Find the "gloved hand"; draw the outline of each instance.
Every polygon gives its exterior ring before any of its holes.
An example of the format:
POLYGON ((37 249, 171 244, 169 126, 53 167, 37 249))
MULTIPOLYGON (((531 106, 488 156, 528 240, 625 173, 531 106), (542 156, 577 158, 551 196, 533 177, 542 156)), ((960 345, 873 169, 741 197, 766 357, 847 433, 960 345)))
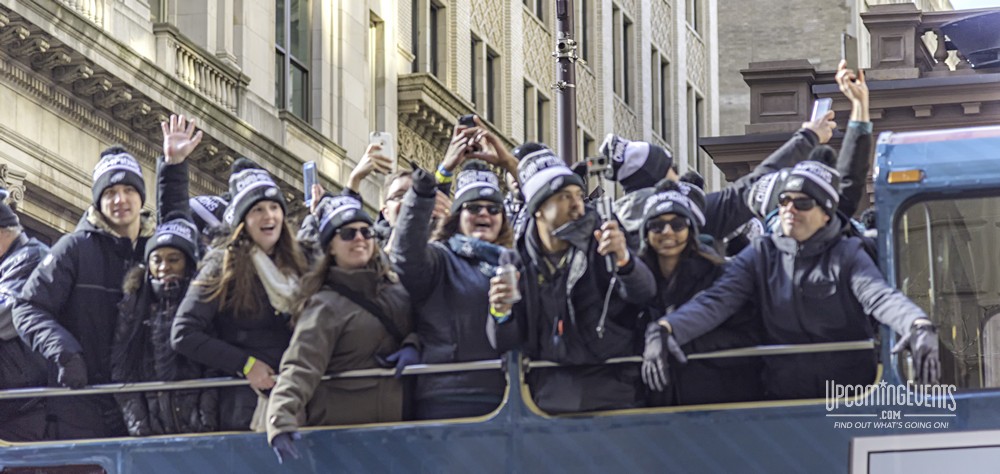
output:
POLYGON ((912 356, 915 374, 918 384, 938 384, 940 373, 939 343, 935 326, 925 319, 917 321, 892 349, 893 354, 908 350, 912 356))
POLYGON ((390 363, 395 363, 395 377, 397 378, 401 377, 403 369, 407 366, 416 364, 420 362, 420 353, 413 345, 406 345, 397 351, 387 356, 385 360, 390 363))
POLYGON ((272 448, 278 459, 279 464, 283 464, 283 461, 287 458, 300 459, 300 455, 296 447, 294 442, 301 439, 301 434, 297 432, 286 432, 276 435, 271 442, 272 448))
POLYGON ((645 335, 645 346, 641 371, 642 380, 651 390, 663 392, 669 384, 668 367, 668 354, 673 356, 682 364, 687 363, 687 358, 673 336, 668 333, 664 338, 665 329, 655 321, 648 324, 645 335))
POLYGON ((87 384, 87 367, 80 353, 75 353, 65 357, 60 357, 57 362, 58 368, 57 380, 60 385, 73 389, 84 388, 87 384))
POLYGON ((412 174, 412 181, 411 188, 419 197, 435 197, 437 186, 436 180, 433 174, 419 167, 416 166, 412 174))

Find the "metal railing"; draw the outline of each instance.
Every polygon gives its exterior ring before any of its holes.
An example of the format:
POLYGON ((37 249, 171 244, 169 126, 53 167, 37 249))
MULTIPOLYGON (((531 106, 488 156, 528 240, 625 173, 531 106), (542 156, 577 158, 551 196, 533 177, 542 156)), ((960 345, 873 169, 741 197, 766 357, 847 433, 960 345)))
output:
MULTIPOLYGON (((164 382, 147 382, 102 384, 89 386, 79 389, 46 387, 0 390, 0 400, 11 399, 110 394, 231 387, 249 385, 248 380, 240 378, 220 377, 214 378, 164 382)), ((739 357, 750 357, 852 351, 874 349, 875 345, 873 340, 803 344, 765 345, 689 354, 688 360, 700 360, 739 357)), ((402 375, 418 375, 503 369, 505 363, 500 359, 440 364, 422 364, 410 365, 403 369, 402 375)), ((395 369, 376 368, 347 371, 323 376, 322 380, 395 376, 395 369)), ((568 365, 542 360, 527 360, 526 369, 563 367, 568 365)), ((630 356, 608 359, 603 364, 642 363, 642 356, 630 356)))

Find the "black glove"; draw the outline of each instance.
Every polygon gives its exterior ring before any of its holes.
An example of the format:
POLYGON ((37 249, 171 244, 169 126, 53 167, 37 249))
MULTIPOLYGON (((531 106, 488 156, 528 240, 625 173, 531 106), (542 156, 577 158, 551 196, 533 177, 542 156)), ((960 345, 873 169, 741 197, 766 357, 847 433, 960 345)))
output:
POLYGON ((386 357, 387 362, 395 364, 395 377, 397 378, 401 377, 403 369, 407 366, 416 364, 420 362, 420 353, 413 345, 407 345, 386 357))
POLYGON ((664 391, 669 384, 668 368, 669 366, 667 356, 672 355, 682 364, 687 363, 687 358, 672 335, 668 333, 664 339, 665 329, 655 321, 648 324, 645 335, 645 346, 641 371, 642 381, 652 390, 660 392, 664 391), (664 343, 667 347, 664 352, 664 343))
POLYGON ((417 166, 412 173, 412 181, 411 188, 419 197, 431 198, 435 197, 437 189, 437 183, 433 174, 417 166))
POLYGON ((934 384, 938 383, 940 376, 939 344, 936 327, 932 324, 914 324, 892 349, 893 354, 908 350, 912 356, 914 369, 918 384, 934 384))
POLYGON ((60 357, 57 362, 58 368, 57 380, 60 385, 73 389, 84 388, 87 384, 87 370, 86 365, 80 353, 76 353, 65 357, 60 357))
POLYGON ((287 432, 276 435, 271 442, 272 448, 278 459, 279 464, 283 464, 283 461, 287 458, 296 459, 300 459, 300 455, 295 445, 295 441, 301 439, 301 435, 297 432, 287 432))

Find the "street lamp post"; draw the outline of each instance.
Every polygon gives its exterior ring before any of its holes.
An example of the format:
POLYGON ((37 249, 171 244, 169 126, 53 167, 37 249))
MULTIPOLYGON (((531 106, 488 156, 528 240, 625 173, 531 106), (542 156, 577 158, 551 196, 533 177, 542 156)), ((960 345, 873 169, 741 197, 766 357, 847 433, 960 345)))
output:
POLYGON ((556 59, 556 81, 553 85, 556 97, 558 132, 558 151, 569 166, 577 161, 576 106, 576 56, 577 42, 573 39, 574 25, 574 12, 572 0, 556 0, 556 17, 557 21, 556 50, 553 55, 556 59))

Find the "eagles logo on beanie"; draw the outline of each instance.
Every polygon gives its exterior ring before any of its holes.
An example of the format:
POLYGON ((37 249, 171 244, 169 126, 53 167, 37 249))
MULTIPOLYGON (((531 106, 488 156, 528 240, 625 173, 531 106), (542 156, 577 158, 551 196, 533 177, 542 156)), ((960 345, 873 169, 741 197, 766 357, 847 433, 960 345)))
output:
POLYGON ((228 202, 217 196, 204 195, 193 197, 189 199, 189 205, 193 213, 194 221, 200 232, 204 232, 207 229, 221 226, 224 215, 228 202))
POLYGON ((789 167, 775 172, 770 173, 762 177, 752 184, 746 197, 747 201, 746 203, 751 212, 759 219, 765 219, 769 213, 778 208, 778 204, 779 196, 784 187, 784 183, 791 170, 789 167))
POLYGON ((698 228, 704 226, 704 216, 693 201, 680 190, 679 184, 668 180, 663 180, 656 185, 657 191, 646 199, 643 212, 642 223, 640 227, 641 243, 640 253, 644 253, 648 243, 648 235, 647 228, 650 221, 664 214, 674 214, 687 219, 692 224, 688 231, 693 233, 697 238, 698 228))
POLYGON ((541 149, 523 157, 519 163, 518 168, 519 181, 521 185, 521 191, 525 198, 527 212, 532 215, 544 201, 565 187, 571 185, 577 185, 582 189, 586 189, 583 180, 568 167, 562 159, 558 157, 549 149, 541 149))
POLYGON ((495 173, 489 168, 488 164, 480 160, 470 160, 463 167, 456 180, 457 184, 455 195, 451 208, 452 213, 458 212, 463 204, 471 201, 486 200, 500 204, 503 204, 503 197, 499 187, 499 180, 495 173))
POLYGON ((148 240, 145 249, 145 260, 148 262, 150 256, 157 248, 168 247, 179 249, 189 259, 189 263, 198 263, 198 241, 199 237, 198 230, 193 223, 186 219, 171 215, 166 216, 166 221, 156 227, 153 237, 148 240))
POLYGON ((100 210, 100 197, 107 188, 119 184, 130 185, 140 194, 141 202, 145 203, 146 191, 141 166, 131 154, 121 146, 113 146, 106 149, 101 153, 101 157, 93 172, 93 184, 92 188, 93 198, 93 204, 100 210))
POLYGON ((660 180, 664 178, 672 164, 672 155, 662 147, 645 142, 630 141, 614 134, 608 134, 599 149, 600 153, 607 157, 615 173, 615 180, 620 183, 627 194, 636 190, 655 186, 660 180))
POLYGON ((229 181, 231 200, 223 216, 223 221, 228 225, 234 227, 243 220, 251 208, 262 200, 268 200, 276 202, 281 206, 283 212, 287 211, 286 204, 283 194, 267 171, 248 159, 241 157, 232 164, 232 172, 229 181))
POLYGON ((782 192, 790 191, 803 193, 816 200, 826 213, 832 215, 836 210, 839 200, 839 193, 840 175, 836 170, 819 162, 813 161, 803 161, 793 167, 784 183, 782 192))
POLYGON ((373 220, 363 209, 361 201, 351 196, 345 195, 334 196, 327 194, 322 197, 316 211, 319 227, 320 241, 323 249, 327 248, 334 235, 336 230, 345 225, 355 222, 363 222, 373 225, 373 220))

